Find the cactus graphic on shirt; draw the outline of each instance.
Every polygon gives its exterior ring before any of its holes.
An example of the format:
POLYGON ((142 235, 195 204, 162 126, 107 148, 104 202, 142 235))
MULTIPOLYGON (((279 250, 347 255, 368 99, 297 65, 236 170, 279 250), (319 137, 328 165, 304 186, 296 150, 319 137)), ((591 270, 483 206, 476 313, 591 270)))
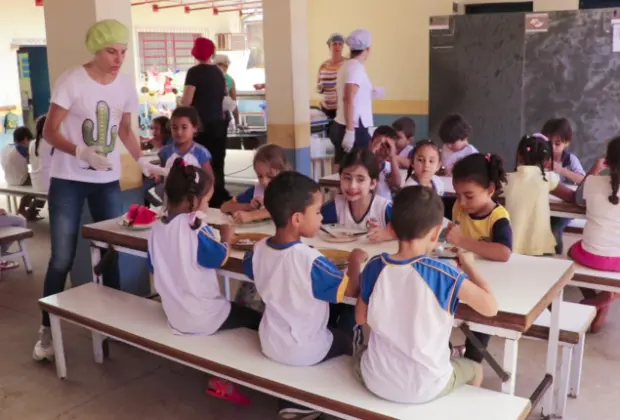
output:
POLYGON ((110 122, 110 109, 108 105, 105 101, 98 101, 96 109, 96 118, 97 122, 96 129, 96 138, 95 135, 95 123, 90 119, 85 120, 82 126, 83 141, 88 146, 96 146, 102 149, 100 153, 104 156, 106 156, 114 150, 116 141, 118 136, 118 130, 117 126, 113 126, 110 131, 110 140, 108 144, 108 130, 110 122))

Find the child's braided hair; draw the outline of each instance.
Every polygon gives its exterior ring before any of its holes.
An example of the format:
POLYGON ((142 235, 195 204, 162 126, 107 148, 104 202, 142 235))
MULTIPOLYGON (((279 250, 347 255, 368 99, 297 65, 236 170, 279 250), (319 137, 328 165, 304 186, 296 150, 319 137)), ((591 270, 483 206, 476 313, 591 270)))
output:
MULTIPOLYGON (((211 175, 200 168, 195 166, 186 164, 182 158, 177 158, 174 162, 169 172, 165 185, 165 192, 168 204, 175 205, 179 205, 186 201, 189 203, 189 212, 194 212, 194 202, 200 202, 209 192, 212 189, 214 181, 211 175)), ((200 227, 201 221, 197 218, 195 223, 191 228, 196 229, 200 227)))
POLYGON ((544 180, 547 181, 545 171, 546 165, 553 157, 553 151, 551 143, 544 137, 540 135, 526 135, 520 140, 517 151, 517 166, 521 165, 532 166, 538 166, 540 169, 544 180))
POLYGON ((618 205, 620 201, 618 194, 620 187, 620 137, 614 138, 608 143, 606 157, 606 163, 609 169, 610 173, 612 192, 608 199, 614 205, 618 205))

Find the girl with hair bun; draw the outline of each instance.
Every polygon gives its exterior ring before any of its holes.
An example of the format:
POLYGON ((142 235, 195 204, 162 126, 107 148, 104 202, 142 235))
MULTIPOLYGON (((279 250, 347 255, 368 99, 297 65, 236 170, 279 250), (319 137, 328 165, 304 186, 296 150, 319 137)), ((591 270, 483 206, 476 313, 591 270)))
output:
POLYGON ((539 134, 525 136, 520 141, 517 151, 517 167, 516 171, 507 175, 507 184, 505 188, 505 205, 511 219, 513 230, 513 252, 521 254, 538 256, 555 254, 557 241, 553 233, 550 221, 549 193, 567 202, 574 202, 574 191, 560 183, 560 178, 556 173, 552 172, 553 154, 552 144, 543 136, 539 134))

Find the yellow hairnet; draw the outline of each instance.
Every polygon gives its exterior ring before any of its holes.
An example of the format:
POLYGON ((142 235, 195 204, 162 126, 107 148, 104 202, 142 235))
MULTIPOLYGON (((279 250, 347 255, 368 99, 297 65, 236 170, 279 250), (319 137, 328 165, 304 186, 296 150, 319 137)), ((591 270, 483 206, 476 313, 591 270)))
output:
POLYGON ((129 32, 126 26, 116 20, 111 19, 109 20, 103 20, 96 23, 92 26, 89 29, 86 36, 86 45, 89 51, 93 54, 114 44, 128 44, 129 38, 129 32))

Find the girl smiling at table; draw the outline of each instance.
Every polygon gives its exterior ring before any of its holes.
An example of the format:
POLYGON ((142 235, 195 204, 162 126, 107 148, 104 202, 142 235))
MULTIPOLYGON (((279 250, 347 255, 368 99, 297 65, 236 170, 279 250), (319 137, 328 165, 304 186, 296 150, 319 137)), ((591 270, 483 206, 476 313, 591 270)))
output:
POLYGON ((286 154, 282 148, 276 145, 270 144, 262 146, 257 150, 253 160, 253 166, 258 178, 258 183, 247 190, 221 205, 221 211, 225 213, 232 213, 233 219, 239 223, 247 223, 270 218, 269 214, 263 206, 263 197, 265 188, 279 173, 290 170, 290 166, 287 159, 286 154))
POLYGON ((377 186, 380 169, 379 163, 375 155, 367 149, 358 148, 353 150, 344 157, 340 165, 340 184, 341 194, 324 204, 321 209, 324 224, 337 224, 345 228, 360 229, 369 229, 369 240, 376 242, 395 239, 388 227, 391 217, 392 201, 377 195, 373 192, 377 186))
POLYGON ((517 150, 517 171, 507 175, 507 184, 505 188, 506 208, 510 214, 514 234, 513 251, 520 254, 539 256, 555 253, 557 243, 561 241, 561 230, 555 238, 551 227, 549 193, 567 202, 574 202, 575 192, 560 183, 559 177, 556 173, 548 171, 552 168, 553 152, 552 146, 541 134, 522 137, 517 150))
POLYGON ((429 139, 419 141, 412 150, 408 172, 405 181, 405 186, 421 185, 432 188, 439 196, 443 196, 444 190, 443 183, 439 177, 435 175, 440 168, 441 164, 441 153, 439 147, 429 139))
MULTIPOLYGON (((506 175, 501 158, 496 155, 476 153, 459 160, 453 167, 453 183, 457 198, 453 208, 452 217, 452 223, 447 227, 446 241, 455 246, 474 253, 486 259, 505 262, 510 258, 512 251, 512 231, 508 213, 505 208, 495 202, 493 198, 501 194, 503 184, 506 180, 506 175)), ((453 349, 453 355, 462 355, 464 350, 465 357, 478 363, 482 362, 483 354, 468 338, 463 346, 458 346, 453 349)), ((490 340, 490 335, 474 332, 475 336, 486 350, 490 340)))
MULTIPOLYGON (((257 331, 262 315, 251 309, 227 300, 220 291, 216 270, 222 267, 228 259, 230 242, 234 233, 230 225, 220 226, 221 241, 217 239, 214 230, 197 217, 197 211, 208 208, 209 200, 213 194, 213 175, 186 163, 182 158, 177 158, 171 168, 165 184, 168 211, 166 216, 154 224, 149 238, 147 258, 149 268, 154 277, 155 288, 160 297, 169 324, 174 333, 180 335, 210 335, 219 331, 246 327, 257 331)), ((211 395, 244 405, 249 404, 249 400, 238 391, 235 385, 225 380, 213 377, 209 382, 207 392, 211 395)))

